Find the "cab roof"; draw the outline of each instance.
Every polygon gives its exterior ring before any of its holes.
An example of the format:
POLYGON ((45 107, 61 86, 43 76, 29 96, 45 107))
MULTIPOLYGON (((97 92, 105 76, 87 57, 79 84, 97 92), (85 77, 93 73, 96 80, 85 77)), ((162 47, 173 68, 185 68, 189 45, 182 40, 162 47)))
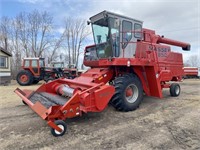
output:
POLYGON ((24 58, 24 60, 44 60, 44 58, 32 57, 26 57, 28 58, 24 58))
POLYGON ((101 12, 91 17, 90 18, 91 22, 93 19, 94 21, 96 17, 97 18, 99 16, 111 15, 116 16, 120 18, 122 18, 135 21, 143 23, 143 21, 137 19, 133 19, 133 18, 122 15, 115 13, 104 10, 104 11, 101 12))

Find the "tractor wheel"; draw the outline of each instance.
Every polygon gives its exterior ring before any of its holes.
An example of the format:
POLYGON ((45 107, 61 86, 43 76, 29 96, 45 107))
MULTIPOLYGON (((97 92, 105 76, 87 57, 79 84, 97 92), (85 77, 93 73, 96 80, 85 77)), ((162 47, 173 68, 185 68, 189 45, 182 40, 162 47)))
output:
POLYGON ((65 122, 61 120, 56 120, 55 123, 58 127, 62 129, 62 131, 60 132, 52 128, 51 127, 51 132, 53 136, 58 137, 59 136, 63 136, 65 133, 67 129, 67 126, 65 122))
POLYGON ((44 81, 47 83, 53 82, 51 81, 55 80, 55 79, 51 77, 47 79, 44 81))
POLYGON ((26 102, 22 100, 22 102, 25 106, 26 105, 28 104, 26 102))
POLYGON ((143 98, 143 90, 142 85, 138 77, 134 74, 126 74, 124 75, 116 78, 113 83, 114 83, 115 89, 115 93, 112 98, 111 100, 111 104, 118 110, 121 111, 125 111, 125 112, 134 110, 138 108, 143 98))
POLYGON ((180 85, 176 83, 172 83, 170 86, 170 94, 172 97, 176 97, 180 95, 181 90, 180 85))
POLYGON ((33 84, 37 84, 39 81, 38 80, 34 80, 33 83, 33 84))
POLYGON ((22 86, 24 86, 32 84, 33 80, 33 76, 29 71, 25 70, 21 70, 17 75, 17 78, 16 79, 19 85, 20 84, 22 86))

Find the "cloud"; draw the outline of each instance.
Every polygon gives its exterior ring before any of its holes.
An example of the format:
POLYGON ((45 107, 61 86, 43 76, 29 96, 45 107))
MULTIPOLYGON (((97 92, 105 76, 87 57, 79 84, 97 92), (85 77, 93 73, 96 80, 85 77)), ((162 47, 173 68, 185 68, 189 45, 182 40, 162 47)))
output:
POLYGON ((62 33, 66 30, 65 29, 64 27, 59 27, 57 28, 56 28, 54 32, 61 34, 64 34, 62 33))
POLYGON ((173 50, 183 53, 184 58, 188 58, 191 54, 196 54, 200 57, 200 1, 196 0, 154 0, 148 1, 150 0, 141 0, 139 1, 135 0, 115 1, 109 0, 104 2, 98 1, 93 1, 93 9, 91 9, 92 16, 94 13, 92 12, 97 12, 101 11, 105 9, 110 11, 114 10, 114 12, 121 12, 121 14, 137 19, 144 21, 143 27, 155 30, 157 34, 164 35, 165 37, 180 41, 186 42, 190 43, 192 47, 191 51, 187 52, 182 51, 182 48, 172 47, 173 50))
MULTIPOLYGON (((49 12, 54 16, 54 20, 58 26, 59 31, 61 32, 64 19, 69 16, 83 18, 87 20, 92 16, 104 10, 106 10, 128 16, 137 19, 144 21, 143 25, 145 28, 149 28, 155 30, 157 34, 164 35, 165 37, 173 39, 191 43, 192 47, 191 52, 185 52, 181 50, 181 48, 172 48, 176 51, 183 53, 184 57, 188 55, 196 53, 200 57, 200 1, 198 0, 122 0, 108 0, 104 1, 100 0, 78 0, 74 1, 68 0, 54 0, 50 1, 38 0, 18 0, 21 2, 32 3, 31 7, 41 10, 45 10, 49 12)), ((26 6, 29 7, 29 5, 26 6)))

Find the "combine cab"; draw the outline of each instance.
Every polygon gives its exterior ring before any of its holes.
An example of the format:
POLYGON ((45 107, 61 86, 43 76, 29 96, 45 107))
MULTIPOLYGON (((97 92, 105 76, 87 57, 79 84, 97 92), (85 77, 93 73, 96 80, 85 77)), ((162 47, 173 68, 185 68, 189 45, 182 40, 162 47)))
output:
POLYGON ((55 136, 62 136, 66 130, 66 126, 65 119, 79 116, 83 113, 92 112, 99 112, 105 109, 109 102, 119 111, 131 111, 137 109, 142 101, 144 91, 147 96, 152 96, 162 98, 162 88, 169 88, 170 96, 179 96, 181 90, 178 81, 181 81, 184 73, 183 68, 183 63, 182 54, 171 51, 170 45, 182 47, 183 50, 190 50, 190 44, 177 41, 165 38, 162 36, 156 35, 154 30, 146 29, 142 28, 142 21, 134 19, 124 16, 109 12, 104 11, 92 17, 91 17, 89 22, 92 26, 95 45, 85 47, 84 64, 92 68, 73 80, 65 79, 59 79, 46 84, 44 84, 35 91, 24 90, 16 89, 15 91, 31 109, 37 113, 42 118, 47 121, 48 124, 51 128, 51 133, 55 136))

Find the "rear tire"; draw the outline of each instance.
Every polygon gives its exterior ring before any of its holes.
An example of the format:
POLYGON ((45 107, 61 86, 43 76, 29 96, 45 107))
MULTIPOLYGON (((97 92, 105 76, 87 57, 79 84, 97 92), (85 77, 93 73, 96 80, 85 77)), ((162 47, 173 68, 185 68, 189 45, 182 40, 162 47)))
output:
POLYGON ((180 95, 181 90, 180 85, 176 83, 172 83, 170 86, 170 94, 172 97, 176 97, 180 95))
POLYGON ((134 110, 138 108, 143 98, 143 90, 142 85, 139 78, 134 74, 125 74, 124 76, 118 77, 114 80, 115 92, 111 100, 111 104, 118 110, 121 111, 125 111, 125 112, 134 110))
POLYGON ((47 79, 44 81, 47 83, 53 82, 51 81, 55 80, 55 79, 51 77, 47 79))
POLYGON ((22 100, 22 103, 25 105, 27 105, 27 103, 22 100))
POLYGON ((33 84, 37 84, 39 81, 38 80, 34 80, 33 83, 33 84))
POLYGON ((18 84, 21 84, 19 85, 24 86, 29 85, 33 83, 33 76, 29 71, 25 70, 22 70, 18 72, 16 80, 17 80, 18 84))

